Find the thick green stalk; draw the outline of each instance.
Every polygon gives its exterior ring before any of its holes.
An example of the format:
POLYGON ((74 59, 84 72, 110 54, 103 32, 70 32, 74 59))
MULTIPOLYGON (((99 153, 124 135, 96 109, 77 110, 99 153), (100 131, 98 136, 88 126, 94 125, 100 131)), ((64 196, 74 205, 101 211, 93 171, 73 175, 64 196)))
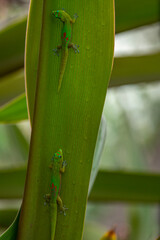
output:
POLYGON ((69 208, 66 217, 58 213, 55 239, 76 240, 81 239, 86 205, 89 181, 95 145, 108 83, 111 72, 113 57, 114 33, 114 8, 112 0, 106 1, 102 0, 96 1, 77 0, 76 2, 44 0, 39 3, 39 0, 32 0, 31 4, 28 29, 27 42, 26 63, 28 95, 29 109, 32 118, 34 109, 34 113, 31 142, 27 175, 24 197, 19 228, 18 240, 46 239, 50 240, 50 233, 49 210, 44 204, 43 195, 49 191, 50 179, 50 172, 48 166, 51 158, 56 151, 61 147, 64 153, 64 157, 68 164, 65 173, 62 177, 62 185, 61 194, 64 204, 69 208), (52 49, 56 47, 60 40, 62 24, 51 16, 51 11, 60 9, 64 7, 70 15, 77 13, 79 17, 74 25, 72 41, 80 45, 80 54, 76 55, 70 48, 68 61, 60 92, 57 92, 60 61, 53 53, 52 49), (31 50, 31 45, 35 46, 33 42, 37 42, 36 51, 39 50, 39 54, 35 55, 31 50), (35 96, 34 88, 37 85, 36 95, 35 96), (35 107, 34 108, 34 95, 35 97, 35 107), (33 86, 33 91, 29 88, 33 86))

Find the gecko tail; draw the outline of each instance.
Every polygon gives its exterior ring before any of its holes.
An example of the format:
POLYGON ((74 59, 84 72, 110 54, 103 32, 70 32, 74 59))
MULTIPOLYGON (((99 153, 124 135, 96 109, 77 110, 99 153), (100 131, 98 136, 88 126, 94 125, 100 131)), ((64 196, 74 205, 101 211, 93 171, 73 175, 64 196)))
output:
POLYGON ((55 236, 56 225, 57 217, 57 203, 55 204, 51 204, 50 220, 51 232, 51 240, 54 240, 55 236))
POLYGON ((67 62, 68 56, 68 48, 63 51, 62 56, 60 70, 59 82, 58 87, 58 93, 60 91, 63 78, 67 62))

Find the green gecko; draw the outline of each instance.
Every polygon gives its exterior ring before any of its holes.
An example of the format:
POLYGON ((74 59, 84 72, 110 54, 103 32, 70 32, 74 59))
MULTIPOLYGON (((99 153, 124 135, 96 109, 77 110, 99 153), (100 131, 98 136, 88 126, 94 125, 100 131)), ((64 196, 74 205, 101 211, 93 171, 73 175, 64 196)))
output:
POLYGON ((73 18, 69 17, 71 16, 63 10, 58 10, 52 12, 55 17, 59 19, 63 22, 63 26, 61 34, 62 45, 56 47, 58 48, 52 50, 59 56, 59 50, 62 49, 62 55, 61 62, 59 79, 58 92, 59 92, 64 74, 67 62, 68 56, 68 48, 72 48, 71 47, 74 49, 75 53, 77 52, 79 53, 78 46, 70 42, 71 41, 72 25, 76 20, 78 16, 75 14, 73 18))
POLYGON ((57 212, 57 203, 59 206, 62 213, 63 211, 64 215, 66 215, 65 210, 68 209, 64 207, 61 199, 59 195, 60 194, 61 180, 61 173, 64 173, 66 164, 66 161, 63 160, 63 154, 61 149, 59 149, 58 152, 56 152, 52 158, 51 164, 49 166, 52 172, 51 178, 50 193, 45 195, 44 198, 45 196, 46 203, 44 204, 48 203, 50 207, 50 211, 51 233, 51 240, 54 240, 56 226, 57 212))

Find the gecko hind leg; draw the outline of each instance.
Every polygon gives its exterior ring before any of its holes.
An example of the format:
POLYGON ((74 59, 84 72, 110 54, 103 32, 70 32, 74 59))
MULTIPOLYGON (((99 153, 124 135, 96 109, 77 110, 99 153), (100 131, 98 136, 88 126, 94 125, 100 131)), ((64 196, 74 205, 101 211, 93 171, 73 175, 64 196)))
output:
POLYGON ((78 18, 78 14, 76 12, 73 16, 75 20, 78 18))
POLYGON ((51 198, 51 194, 45 194, 44 197, 45 200, 44 205, 46 205, 50 203, 51 198))
POLYGON ((65 210, 69 209, 64 206, 62 201, 59 195, 58 194, 57 200, 58 206, 59 204, 60 212, 64 214, 65 217, 66 215, 66 214, 65 210))
POLYGON ((59 50, 62 48, 61 44, 59 47, 58 45, 56 49, 53 49, 54 55, 60 56, 59 55, 59 50))
POLYGON ((76 54, 78 52, 79 54, 79 48, 78 50, 79 47, 80 46, 72 43, 68 45, 68 48, 73 48, 73 49, 75 52, 76 54))

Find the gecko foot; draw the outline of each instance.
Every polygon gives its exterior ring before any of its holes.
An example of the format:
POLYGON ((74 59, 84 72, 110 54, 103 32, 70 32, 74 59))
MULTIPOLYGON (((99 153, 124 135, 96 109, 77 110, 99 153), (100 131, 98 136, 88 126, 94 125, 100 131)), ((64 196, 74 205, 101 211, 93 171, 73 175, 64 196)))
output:
POLYGON ((66 167, 67 165, 67 163, 65 159, 62 164, 62 167, 66 167))
POLYGON ((63 213, 64 216, 66 216, 66 210, 68 210, 68 207, 67 209, 64 205, 62 210, 61 208, 60 214, 61 213, 63 213))
POLYGON ((79 17, 78 16, 76 12, 73 16, 75 20, 79 17))
POLYGON ((45 206, 50 203, 50 201, 51 195, 49 194, 45 194, 43 197, 45 201, 44 204, 45 206))
POLYGON ((79 48, 78 50, 79 46, 80 45, 74 45, 73 48, 75 52, 75 53, 79 53, 79 48))
POLYGON ((53 167, 53 162, 51 162, 49 166, 50 169, 54 168, 53 167))
POLYGON ((54 55, 55 55, 59 56, 59 52, 57 48, 55 49, 53 49, 54 55))

